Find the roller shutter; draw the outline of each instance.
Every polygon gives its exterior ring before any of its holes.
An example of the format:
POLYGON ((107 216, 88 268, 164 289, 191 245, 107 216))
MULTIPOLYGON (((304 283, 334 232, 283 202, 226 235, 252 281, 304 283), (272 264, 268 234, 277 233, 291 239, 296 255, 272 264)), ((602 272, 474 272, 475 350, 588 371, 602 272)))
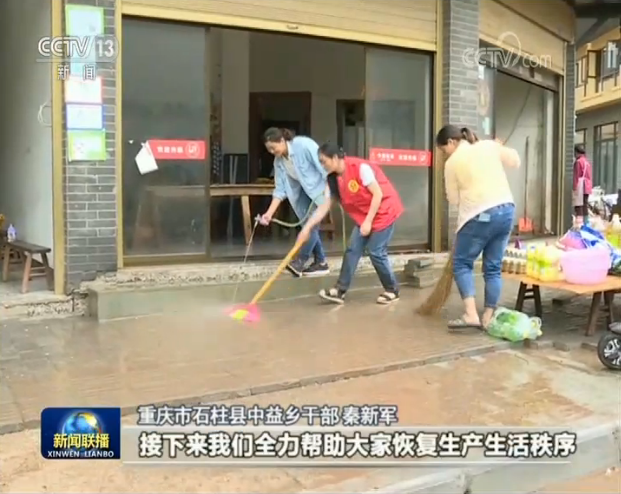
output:
POLYGON ((198 22, 215 25, 275 31, 398 46, 432 51, 436 49, 436 29, 437 10, 436 0, 254 0, 122 0, 122 10, 124 14, 198 22))
POLYGON ((480 0, 480 36, 483 41, 512 52, 551 61, 547 68, 559 74, 564 74, 565 60, 565 40, 561 37, 542 27, 530 19, 497 1, 491 0, 480 0))

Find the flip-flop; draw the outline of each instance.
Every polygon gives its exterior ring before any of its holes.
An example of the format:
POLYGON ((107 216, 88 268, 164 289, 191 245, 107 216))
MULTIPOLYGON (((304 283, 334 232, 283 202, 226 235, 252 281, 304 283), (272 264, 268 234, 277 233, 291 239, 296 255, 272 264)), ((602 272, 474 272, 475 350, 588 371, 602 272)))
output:
POLYGON ((476 324, 474 323, 469 323, 463 320, 463 318, 460 318, 449 321, 447 325, 449 330, 454 332, 457 331, 462 331, 474 329, 479 330, 483 330, 481 323, 476 324))

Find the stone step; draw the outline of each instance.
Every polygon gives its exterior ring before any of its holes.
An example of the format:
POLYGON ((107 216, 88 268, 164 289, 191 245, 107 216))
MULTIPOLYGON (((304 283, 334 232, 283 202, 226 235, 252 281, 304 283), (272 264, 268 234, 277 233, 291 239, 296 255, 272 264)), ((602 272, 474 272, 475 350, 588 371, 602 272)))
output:
MULTIPOLYGON (((131 317, 182 312, 196 310, 202 307, 221 307, 223 311, 228 307, 250 301, 263 284, 265 280, 255 280, 236 283, 228 283, 188 285, 150 286, 141 287, 129 286, 97 285, 89 288, 87 300, 88 304, 88 315, 102 321, 131 317)), ((304 278, 295 278, 288 273, 284 273, 277 279, 261 301, 263 302, 303 297, 314 296, 323 288, 335 286, 339 272, 327 276, 304 278)), ((371 270, 357 272, 351 291, 375 288, 380 289, 380 283, 375 272, 371 270)))
MULTIPOLYGON (((249 301, 273 272, 279 262, 266 262, 228 265, 183 266, 172 269, 168 267, 122 270, 112 276, 101 279, 87 286, 88 314, 99 321, 200 309, 201 306, 221 305, 225 307, 233 304, 233 299, 240 303, 249 301)), ((329 259, 332 274, 323 277, 295 279, 287 271, 279 277, 262 301, 269 301, 316 295, 320 289, 336 285, 342 258, 329 259)), ((445 262, 446 254, 411 255, 396 254, 389 257, 400 282, 407 286, 422 288, 433 284, 434 266, 445 262), (418 267, 420 279, 405 279, 404 268, 407 263, 418 267)), ((381 290, 379 280, 367 256, 361 259, 351 290, 376 288, 381 290)))

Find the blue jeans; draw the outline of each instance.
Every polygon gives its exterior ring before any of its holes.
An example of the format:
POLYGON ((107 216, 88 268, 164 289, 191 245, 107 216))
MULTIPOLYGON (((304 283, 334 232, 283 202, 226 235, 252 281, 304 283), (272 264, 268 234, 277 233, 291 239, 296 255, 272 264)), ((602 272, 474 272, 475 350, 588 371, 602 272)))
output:
POLYGON ((502 286, 502 261, 513 226, 515 205, 507 203, 489 209, 467 222, 458 232, 456 236, 454 255, 453 274, 462 299, 475 297, 475 285, 473 271, 474 261, 483 253, 483 269, 485 285, 485 308, 496 308, 499 300, 502 286))
POLYGON ((395 226, 393 224, 382 230, 376 232, 372 232, 369 236, 365 237, 361 235, 359 227, 354 227, 351 234, 348 247, 343 257, 342 265, 339 277, 336 286, 340 290, 347 291, 351 285, 352 279, 361 257, 366 249, 372 264, 377 274, 384 289, 389 292, 398 293, 398 284, 389 261, 388 254, 388 245, 394 233, 395 226))
POLYGON ((313 254, 314 262, 321 263, 326 263, 326 257, 321 238, 320 239, 319 225, 312 229, 309 239, 301 248, 297 257, 298 261, 305 264, 313 254))

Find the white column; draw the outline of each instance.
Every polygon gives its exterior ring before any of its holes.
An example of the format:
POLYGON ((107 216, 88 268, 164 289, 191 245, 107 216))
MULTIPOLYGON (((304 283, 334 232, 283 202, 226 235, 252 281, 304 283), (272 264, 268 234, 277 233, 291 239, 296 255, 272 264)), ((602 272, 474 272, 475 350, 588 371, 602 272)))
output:
POLYGON ((248 153, 249 94, 250 72, 250 33, 242 31, 223 30, 222 43, 222 144, 223 153, 248 153))

